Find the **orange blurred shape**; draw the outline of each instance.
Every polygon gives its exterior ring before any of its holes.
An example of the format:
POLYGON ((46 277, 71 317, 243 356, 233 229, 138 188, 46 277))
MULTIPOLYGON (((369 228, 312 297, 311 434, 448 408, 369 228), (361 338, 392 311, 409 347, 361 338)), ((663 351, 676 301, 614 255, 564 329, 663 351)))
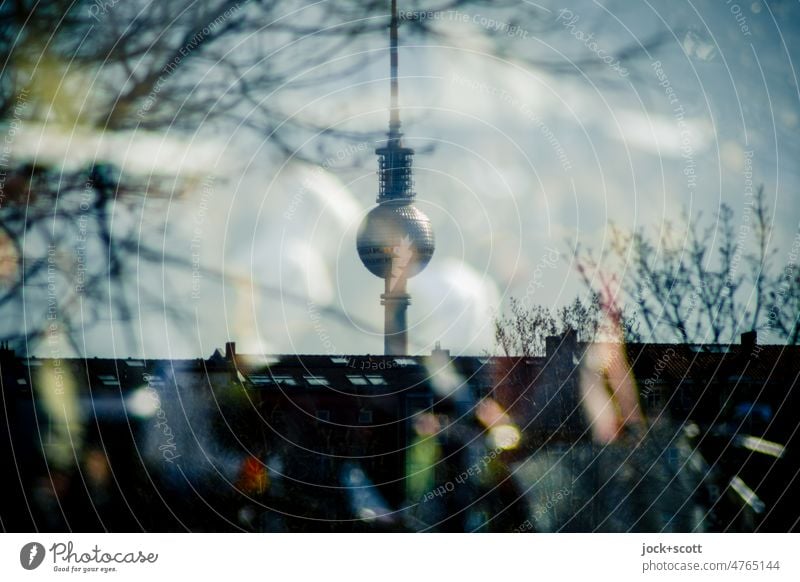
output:
POLYGON ((510 424, 510 419, 502 407, 493 398, 485 398, 479 402, 476 412, 477 419, 486 427, 491 427, 496 424, 510 424))
POLYGON ((0 232, 0 284, 9 284, 14 282, 17 278, 19 261, 19 255, 15 246, 12 241, 5 232, 0 232))
POLYGON ((264 493, 269 486, 269 477, 265 466, 261 463, 259 459, 253 456, 249 456, 244 461, 241 468, 239 478, 237 482, 237 488, 244 492, 254 494, 259 494, 264 493))
POLYGON ((593 344, 589 349, 580 370, 580 386, 584 411, 591 427, 593 436, 596 441, 606 444, 617 439, 625 427, 641 425, 644 419, 639 403, 637 387, 625 351, 624 344, 620 343, 593 344))
POLYGON ((111 475, 107 457, 102 450, 96 449, 89 449, 86 453, 84 459, 84 463, 87 479, 96 485, 106 485, 110 480, 111 475))
POLYGON ((415 430, 419 436, 431 436, 436 434, 440 431, 441 427, 440 423, 436 415, 429 413, 422 413, 416 419, 414 425, 415 430))

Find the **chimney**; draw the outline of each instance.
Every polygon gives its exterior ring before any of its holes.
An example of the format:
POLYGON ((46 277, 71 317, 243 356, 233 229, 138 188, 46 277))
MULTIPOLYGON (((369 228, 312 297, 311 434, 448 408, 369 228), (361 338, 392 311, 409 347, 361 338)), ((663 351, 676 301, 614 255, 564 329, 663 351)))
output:
POLYGON ((235 342, 226 342, 225 347, 225 356, 226 360, 233 362, 236 356, 236 346, 235 342))
POLYGON ((747 332, 742 333, 740 337, 740 342, 743 350, 753 350, 757 345, 757 330, 752 330, 747 332))
POLYGON ((16 356, 15 350, 11 349, 8 341, 0 342, 0 361, 7 362, 13 360, 16 356))
POLYGON ((545 339, 545 354, 547 358, 551 358, 560 353, 562 357, 566 356, 570 356, 570 361, 572 355, 576 351, 577 345, 577 331, 571 328, 567 328, 561 336, 547 336, 545 339))
POLYGON ((442 359, 444 361, 450 361, 450 350, 441 348, 441 342, 437 341, 434 348, 431 353, 432 358, 442 359))

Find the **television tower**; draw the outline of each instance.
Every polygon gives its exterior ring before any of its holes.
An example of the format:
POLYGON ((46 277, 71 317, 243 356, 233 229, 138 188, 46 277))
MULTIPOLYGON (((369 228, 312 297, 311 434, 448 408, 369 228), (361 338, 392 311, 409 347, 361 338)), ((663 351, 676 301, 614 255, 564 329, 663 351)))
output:
POLYGON ((398 103, 398 17, 396 0, 391 0, 390 45, 390 119, 386 145, 376 149, 378 160, 379 192, 376 200, 377 204, 366 216, 359 227, 356 244, 360 259, 371 273, 385 280, 385 291, 380 298, 385 311, 384 350, 386 355, 408 355, 408 345, 406 312, 411 299, 406 289, 407 280, 422 271, 431 260, 435 247, 434 235, 429 218, 412 204, 415 197, 411 166, 414 150, 403 145, 398 103))

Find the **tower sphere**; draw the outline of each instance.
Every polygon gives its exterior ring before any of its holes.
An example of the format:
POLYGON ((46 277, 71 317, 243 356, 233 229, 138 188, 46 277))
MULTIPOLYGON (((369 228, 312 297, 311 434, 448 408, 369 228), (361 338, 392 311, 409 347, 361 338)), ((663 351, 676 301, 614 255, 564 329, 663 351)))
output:
POLYGON ((422 271, 431 260, 435 247, 434 235, 429 218, 420 210, 413 205, 409 199, 384 202, 375 207, 366 215, 361 224, 357 236, 357 251, 362 262, 371 273, 382 278, 388 278, 400 268, 407 279, 422 271))

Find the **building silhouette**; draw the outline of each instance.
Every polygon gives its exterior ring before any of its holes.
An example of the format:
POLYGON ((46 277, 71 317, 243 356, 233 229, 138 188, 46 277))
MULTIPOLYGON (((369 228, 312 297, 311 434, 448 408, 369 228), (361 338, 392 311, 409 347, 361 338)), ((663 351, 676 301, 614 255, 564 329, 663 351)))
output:
POLYGON ((624 349, 648 419, 647 439, 608 445, 594 443, 581 401, 580 371, 590 347, 568 335, 550 339, 546 356, 530 358, 452 356, 441 348, 426 356, 237 355, 233 342, 204 360, 48 359, 21 357, 5 347, 1 354, 2 414, 9 425, 0 437, 0 456, 6 478, 0 511, 4 529, 16 531, 183 531, 251 530, 258 531, 515 531, 526 521, 534 531, 790 531, 797 528, 796 476, 798 346, 761 346, 750 334, 738 345, 627 344, 624 349), (497 440, 494 430, 506 425, 518 431, 518 441, 497 440), (551 498, 566 491, 556 508, 551 498))

